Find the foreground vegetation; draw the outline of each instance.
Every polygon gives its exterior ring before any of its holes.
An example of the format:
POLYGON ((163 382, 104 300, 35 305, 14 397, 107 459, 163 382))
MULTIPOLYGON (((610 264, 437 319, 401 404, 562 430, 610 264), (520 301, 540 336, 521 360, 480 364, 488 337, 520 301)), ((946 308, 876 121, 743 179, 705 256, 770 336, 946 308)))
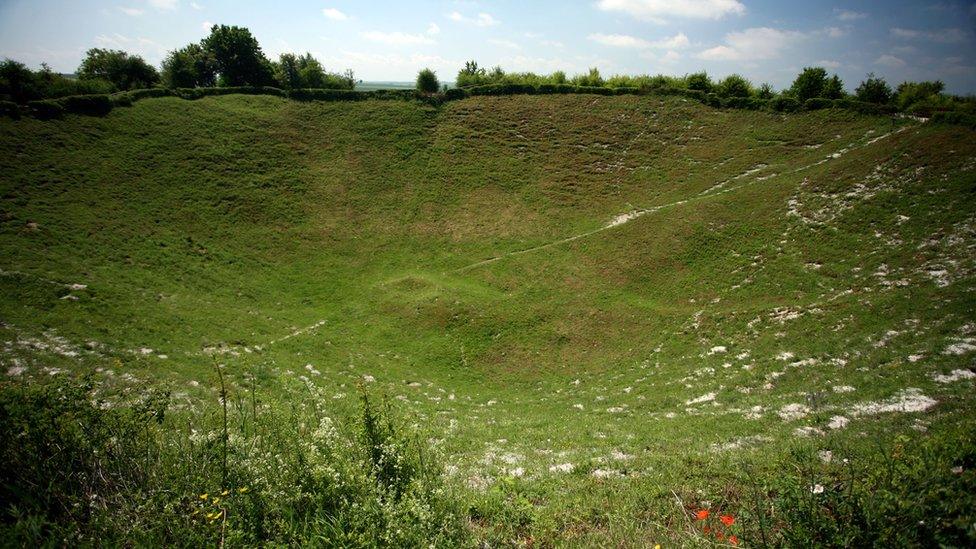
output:
POLYGON ((22 543, 421 545, 685 545, 734 542, 743 545, 972 545, 974 536, 973 294, 976 142, 970 129, 829 109, 792 113, 710 108, 681 96, 565 94, 470 97, 436 106, 403 101, 301 102, 270 95, 231 95, 184 100, 166 95, 95 117, 66 114, 58 121, 0 119, 2 385, 0 401, 4 535, 22 543))

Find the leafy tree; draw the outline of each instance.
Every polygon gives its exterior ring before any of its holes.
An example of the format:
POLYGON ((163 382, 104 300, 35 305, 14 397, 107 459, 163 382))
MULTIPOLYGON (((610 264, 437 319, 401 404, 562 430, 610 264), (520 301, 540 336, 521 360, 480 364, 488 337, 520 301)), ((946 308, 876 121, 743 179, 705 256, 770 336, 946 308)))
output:
POLYGON ((894 99, 899 109, 904 110, 908 110, 913 105, 936 98, 942 94, 945 86, 942 81, 925 81, 921 82, 904 82, 898 86, 894 99))
POLYGON ((772 87, 769 83, 763 83, 757 92, 757 98, 766 100, 774 98, 775 93, 772 87))
POLYGON ((828 80, 826 70, 819 67, 807 67, 802 70, 790 87, 790 94, 801 102, 804 102, 808 99, 822 97, 828 80))
POLYGON ((124 51, 93 48, 88 51, 77 72, 80 79, 100 79, 110 82, 116 87, 121 90, 151 87, 160 81, 159 75, 155 68, 136 55, 130 55, 124 51))
POLYGON ((840 99, 844 97, 845 93, 843 87, 843 82, 836 74, 826 81, 822 94, 822 97, 829 99, 840 99))
POLYGON ((577 75, 573 78, 573 83, 579 86, 583 86, 600 87, 604 86, 605 82, 598 69, 594 67, 595 68, 590 68, 587 74, 577 75))
POLYGON ((34 73, 22 63, 9 59, 5 59, 0 65, 0 94, 8 97, 12 100, 18 102, 25 102, 37 98, 39 95, 34 73))
POLYGON ((272 65, 263 53, 259 44, 248 29, 236 26, 214 25, 209 36, 201 42, 201 46, 213 56, 220 77, 219 84, 227 86, 240 86, 251 85, 256 86, 271 85, 275 83, 272 65))
POLYGON ((458 73, 455 84, 459 87, 467 87, 481 85, 486 82, 487 78, 485 69, 480 67, 476 61, 472 60, 466 62, 464 67, 458 73))
POLYGON ((216 62, 211 54, 198 44, 190 44, 184 48, 170 52, 162 64, 162 80, 165 86, 173 88, 182 87, 190 88, 195 87, 213 87, 216 82, 216 62))
POLYGON ((876 76, 872 73, 869 73, 864 81, 863 80, 854 92, 858 100, 872 103, 885 104, 889 103, 892 97, 892 91, 890 87, 884 79, 876 76))
POLYGON ((428 68, 425 68, 418 73, 416 84, 417 89, 421 92, 429 94, 437 93, 440 87, 439 82, 434 71, 428 68))
POLYGON ((567 78, 565 72, 561 71, 556 71, 551 74, 549 79, 552 84, 558 84, 556 85, 566 84, 567 78))
POLYGON ((724 98, 733 97, 749 97, 752 93, 752 84, 746 79, 738 74, 733 74, 720 81, 716 87, 716 92, 719 96, 724 98))
POLYGON ((688 89, 700 91, 707 93, 712 91, 713 86, 712 81, 704 70, 703 72, 695 73, 688 75, 686 79, 688 89))

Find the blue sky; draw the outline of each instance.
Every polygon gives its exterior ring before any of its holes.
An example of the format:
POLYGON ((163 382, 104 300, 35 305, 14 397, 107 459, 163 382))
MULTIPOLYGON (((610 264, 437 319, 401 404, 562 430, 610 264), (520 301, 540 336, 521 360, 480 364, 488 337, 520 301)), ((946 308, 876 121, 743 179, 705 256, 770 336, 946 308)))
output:
POLYGON ((597 65, 604 75, 616 73, 684 74, 703 69, 717 77, 739 72, 757 83, 770 82, 778 89, 786 87, 801 67, 817 64, 841 75, 850 90, 870 71, 883 76, 895 85, 902 80, 943 79, 952 93, 976 93, 976 2, 887 0, 839 2, 752 0, 527 0, 513 1, 421 0, 390 2, 292 0, 257 2, 223 0, 0 0, 0 54, 37 67, 43 60, 61 72, 73 72, 87 48, 98 46, 128 50, 157 65, 169 50, 200 40, 212 22, 250 27, 270 57, 285 52, 311 52, 331 70, 353 69, 364 80, 411 80, 419 69, 429 65, 445 80, 451 80, 465 60, 475 59, 484 66, 500 65, 507 70, 550 72, 558 69, 573 74, 597 65))

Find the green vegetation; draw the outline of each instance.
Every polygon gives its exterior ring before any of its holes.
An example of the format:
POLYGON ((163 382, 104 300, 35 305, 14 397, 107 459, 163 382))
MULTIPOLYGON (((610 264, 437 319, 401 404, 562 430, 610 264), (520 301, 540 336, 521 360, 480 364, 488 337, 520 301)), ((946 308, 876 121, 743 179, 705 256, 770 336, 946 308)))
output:
POLYGON ((434 71, 427 68, 420 71, 417 76, 416 85, 417 90, 422 93, 429 94, 437 93, 441 87, 434 71))
MULTIPOLYGON (((974 403, 976 143, 971 129, 831 108, 795 112, 711 108, 691 94, 615 94, 561 83, 546 94, 487 96, 470 89, 449 102, 384 101, 352 91, 261 88, 138 92, 156 96, 96 117, 63 113, 59 121, 0 118, 0 343, 0 455, 4 460, 0 530, 15 545, 538 545, 605 546, 704 545, 733 537, 743 546, 974 544, 974 403), (323 94, 357 101, 297 101, 323 94)), ((799 100, 777 96, 786 111, 799 100)))

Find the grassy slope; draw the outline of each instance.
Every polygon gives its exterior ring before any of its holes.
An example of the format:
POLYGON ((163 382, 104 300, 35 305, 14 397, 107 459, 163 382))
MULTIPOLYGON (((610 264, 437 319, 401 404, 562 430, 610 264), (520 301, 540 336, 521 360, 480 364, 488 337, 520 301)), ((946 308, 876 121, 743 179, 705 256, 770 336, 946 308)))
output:
MULTIPOLYGON (((429 426, 463 483, 479 489, 520 473, 516 488, 538 507, 532 534, 585 542, 625 539, 669 526, 655 521, 676 490, 691 503, 721 496, 725 464, 752 463, 775 472, 775 458, 797 443, 817 449, 869 444, 925 424, 938 437, 943 424, 973 425, 971 382, 937 383, 933 375, 971 366, 972 354, 944 354, 947 347, 973 334, 974 139, 968 129, 914 125, 895 128, 892 122, 833 110, 793 115, 713 110, 675 98, 559 96, 474 98, 438 110, 404 102, 296 103, 269 97, 230 96, 187 102, 170 98, 146 101, 103 118, 68 117, 64 122, 0 121, 0 241, 4 368, 27 366, 22 375, 39 375, 44 367, 100 370, 108 385, 170 384, 191 404, 213 386, 206 347, 218 346, 285 375, 303 375, 335 392, 334 407, 354 406, 355 386, 366 376, 429 426), (940 402, 924 413, 855 414, 856 405, 895 397, 911 387, 940 402), (523 254, 503 256, 600 228, 620 213, 659 206, 664 208, 607 231, 523 254), (786 421, 777 412, 790 403, 810 407, 807 416, 786 421), (826 435, 803 438, 794 433, 799 426, 819 427, 826 435), (825 426, 837 414, 852 420, 845 430, 825 426), (548 472, 551 465, 573 463, 574 473, 548 472), (275 340, 320 321, 325 324, 286 340, 275 340), (687 404, 713 392, 715 400, 687 404)), ((482 535, 529 535, 488 520, 482 535)))

